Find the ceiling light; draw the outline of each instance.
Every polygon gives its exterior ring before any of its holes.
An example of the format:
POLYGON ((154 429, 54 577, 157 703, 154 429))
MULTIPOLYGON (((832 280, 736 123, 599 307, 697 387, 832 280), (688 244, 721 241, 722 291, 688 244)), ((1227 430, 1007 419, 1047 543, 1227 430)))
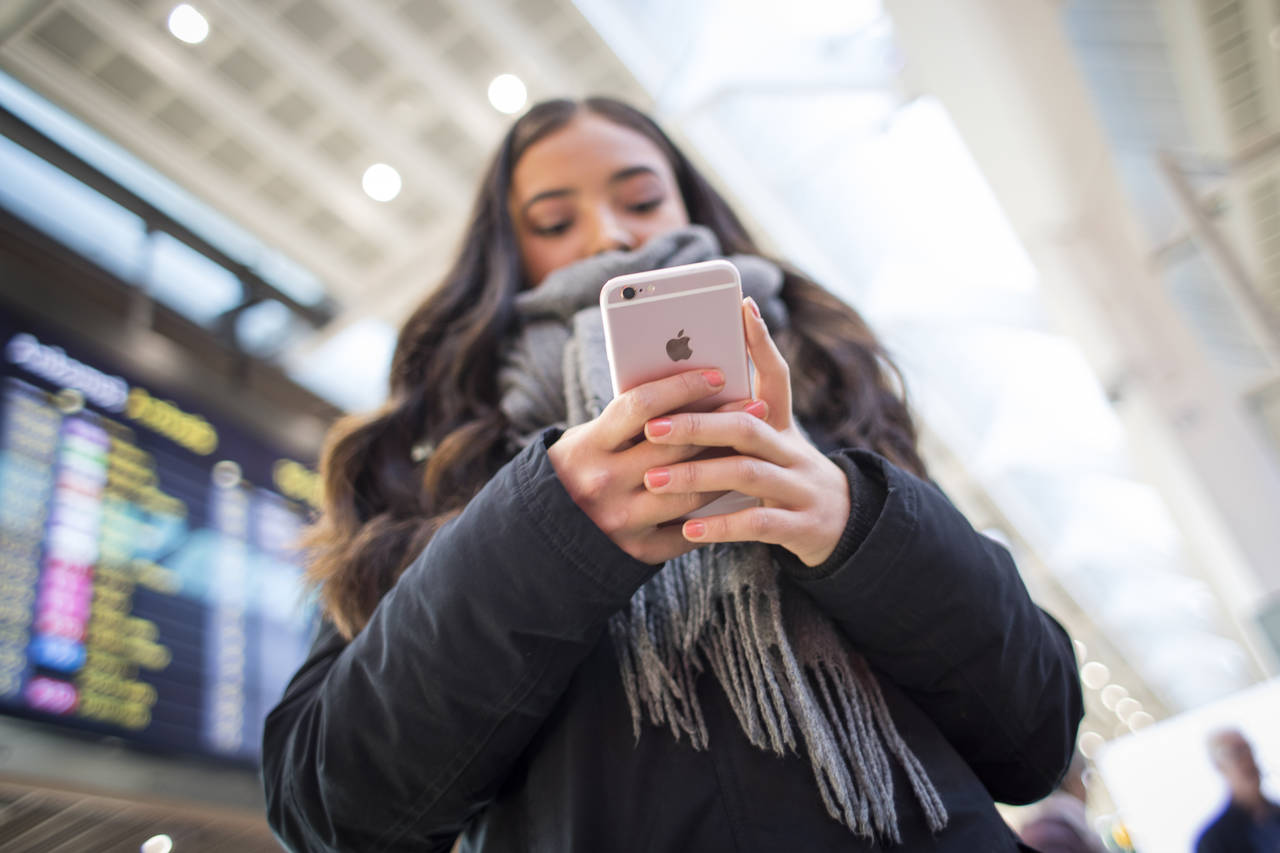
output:
POLYGON ((362 180, 362 185, 365 192, 376 201, 385 202, 392 200, 399 194, 402 184, 400 174, 392 167, 383 163, 377 163, 370 166, 364 173, 362 180))
POLYGON ((1153 716, 1145 711, 1139 711, 1132 714, 1128 719, 1128 725, 1131 730, 1135 732, 1150 725, 1154 722, 1153 716))
POLYGON ((513 114, 520 111, 524 106, 527 100, 527 91, 524 83, 517 76, 510 74, 501 74, 493 79, 488 88, 488 97, 494 108, 505 114, 513 114))
POLYGON ((1133 715, 1142 710, 1142 706, 1139 701, 1130 697, 1119 701, 1114 709, 1115 712, 1122 721, 1129 721, 1133 715))
POLYGON ((1128 697, 1128 690, 1119 684, 1110 684, 1102 688, 1100 697, 1104 706, 1109 710, 1115 710, 1118 702, 1128 697))
POLYGON ((1078 747, 1081 753, 1087 758, 1093 759, 1098 751, 1105 743, 1105 739, 1097 733, 1092 731, 1086 731, 1079 736, 1078 743, 1078 747))
POLYGON ((181 41, 191 44, 198 44, 205 40, 209 32, 209 26, 207 20, 202 14, 189 4, 182 4, 175 7, 170 14, 168 20, 168 26, 171 33, 181 41))
POLYGON ((1108 681, 1110 677, 1109 669, 1102 663, 1095 661, 1091 661, 1084 664, 1080 671, 1081 679, 1086 686, 1092 689, 1098 689, 1104 686, 1108 681))
POLYGON ((173 848, 173 842, 169 835, 160 834, 147 839, 140 847, 140 853, 169 853, 173 848))

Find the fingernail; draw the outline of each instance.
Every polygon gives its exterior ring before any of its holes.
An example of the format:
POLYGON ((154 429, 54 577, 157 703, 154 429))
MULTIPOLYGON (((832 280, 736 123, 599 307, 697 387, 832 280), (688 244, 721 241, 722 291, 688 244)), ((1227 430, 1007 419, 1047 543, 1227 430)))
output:
POLYGON ((706 531, 704 522, 698 521, 687 521, 684 526, 683 532, 686 538, 693 539, 697 539, 703 537, 706 531))
POLYGON ((645 476, 645 480, 648 487, 653 488, 659 488, 666 485, 670 482, 671 478, 669 470, 664 468, 650 470, 645 476))
POLYGON ((707 382, 714 387, 718 387, 724 384, 724 380, 722 372, 715 369, 701 371, 702 375, 707 382))
POLYGON ((670 418, 657 418, 649 421, 646 425, 646 434, 653 437, 659 437, 664 436, 671 432, 672 428, 672 422, 670 418))
POLYGON ((755 400, 744 407, 744 411, 758 418, 765 419, 767 411, 767 404, 762 400, 755 400))
POLYGON ((745 298, 749 308, 757 319, 761 319, 761 313, 757 304, 752 297, 749 296, 745 298))

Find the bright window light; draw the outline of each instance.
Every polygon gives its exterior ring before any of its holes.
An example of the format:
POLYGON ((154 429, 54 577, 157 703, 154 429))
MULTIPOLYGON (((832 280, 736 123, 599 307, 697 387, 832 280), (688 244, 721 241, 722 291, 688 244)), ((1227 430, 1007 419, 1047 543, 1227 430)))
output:
POLYGON ((505 114, 514 114, 520 111, 527 101, 527 90, 524 83, 517 77, 511 74, 501 74, 493 79, 488 88, 488 97, 494 108, 505 114))
POLYGON ((370 166, 365 172, 362 179, 362 186, 367 195, 379 202, 386 202, 392 200, 399 194, 402 184, 401 178, 397 170, 385 163, 377 163, 370 166))
POLYGON ((209 26, 205 17, 197 10, 189 4, 180 4, 173 9, 168 18, 168 26, 171 33, 180 40, 189 44, 199 44, 207 38, 209 31, 209 26))
POLYGON ((339 331, 310 353, 285 353, 286 371, 295 381, 347 411, 368 411, 380 405, 385 399, 388 376, 397 335, 396 329, 384 322, 372 318, 359 321, 339 331))

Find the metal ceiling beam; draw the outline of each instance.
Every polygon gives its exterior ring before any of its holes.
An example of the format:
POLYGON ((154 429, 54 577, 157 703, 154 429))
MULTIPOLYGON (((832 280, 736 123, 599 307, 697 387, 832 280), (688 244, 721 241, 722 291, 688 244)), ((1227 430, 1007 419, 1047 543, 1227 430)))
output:
POLYGON ((1203 210, 1202 205, 1185 173, 1171 153, 1163 151, 1156 155, 1161 174, 1183 215, 1189 222, 1194 240, 1201 245, 1207 258, 1216 270, 1243 323, 1249 328, 1273 368, 1280 365, 1280 321, 1269 303, 1263 298, 1245 265, 1227 239, 1203 210))
POLYGON ((0 133, 137 215, 151 228, 164 231, 235 274, 245 289, 247 298, 254 301, 273 299, 283 304, 303 320, 317 328, 331 320, 332 312, 329 304, 309 305, 301 303, 264 280, 242 260, 229 256, 198 233, 101 171, 30 125, 0 106, 0 133))
POLYGON ((6 6, 0 7, 0 46, 12 39, 16 39, 35 28, 61 5, 60 0, 13 0, 6 6))

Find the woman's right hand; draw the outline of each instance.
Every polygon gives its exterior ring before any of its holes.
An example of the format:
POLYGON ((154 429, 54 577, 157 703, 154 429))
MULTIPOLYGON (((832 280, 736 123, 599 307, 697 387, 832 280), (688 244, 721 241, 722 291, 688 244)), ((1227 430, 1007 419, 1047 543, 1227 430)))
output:
MULTIPOLYGON (((716 493, 654 494, 644 489, 643 476, 650 469, 689 459, 705 451, 703 447, 658 445, 643 438, 645 422, 685 407, 720 391, 725 381, 719 369, 689 371, 640 385, 615 397, 596 419, 567 429, 548 451, 554 469, 572 499, 610 539, 632 557, 656 565, 699 546, 683 537, 680 524, 659 527, 711 502, 716 493)), ((767 417, 767 406, 760 400, 742 400, 721 406, 721 412, 744 411, 761 418, 767 417)))

